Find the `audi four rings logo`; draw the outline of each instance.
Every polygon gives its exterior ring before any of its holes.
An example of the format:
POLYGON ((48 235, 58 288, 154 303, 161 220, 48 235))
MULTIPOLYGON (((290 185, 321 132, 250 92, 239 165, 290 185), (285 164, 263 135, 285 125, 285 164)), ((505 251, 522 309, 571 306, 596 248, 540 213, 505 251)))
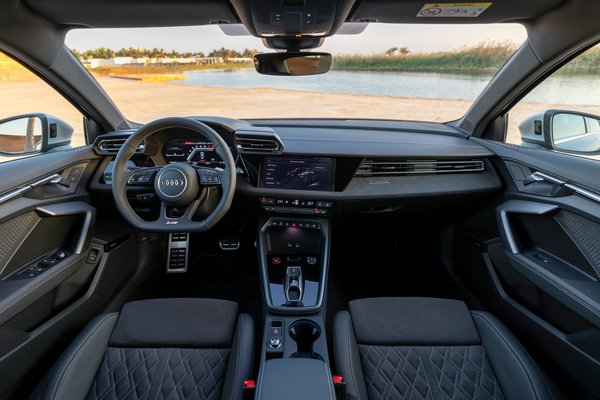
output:
POLYGON ((181 187, 185 185, 185 184, 184 180, 180 179, 163 179, 160 184, 166 187, 181 187))

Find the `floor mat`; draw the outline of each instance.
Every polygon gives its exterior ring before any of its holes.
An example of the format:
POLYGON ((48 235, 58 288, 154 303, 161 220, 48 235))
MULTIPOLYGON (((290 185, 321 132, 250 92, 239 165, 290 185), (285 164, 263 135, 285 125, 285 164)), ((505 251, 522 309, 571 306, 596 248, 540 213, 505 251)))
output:
POLYGON ((188 266, 188 271, 184 274, 168 274, 163 277, 164 281, 158 287, 159 297, 189 297, 212 298, 235 301, 239 304, 241 312, 251 312, 255 301, 258 297, 259 281, 258 268, 256 256, 227 253, 225 254, 195 256, 188 266))
POLYGON ((332 277, 347 301, 364 297, 409 296, 451 298, 458 297, 440 265, 436 243, 438 239, 436 232, 425 229, 419 230, 411 229, 407 232, 400 232, 390 229, 363 228, 365 229, 338 229, 333 232, 331 263, 332 277))

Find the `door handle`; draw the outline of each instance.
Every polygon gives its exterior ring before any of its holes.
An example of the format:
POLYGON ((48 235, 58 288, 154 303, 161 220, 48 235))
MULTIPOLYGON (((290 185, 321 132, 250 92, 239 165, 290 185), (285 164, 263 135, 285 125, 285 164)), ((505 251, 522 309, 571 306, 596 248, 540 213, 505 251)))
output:
POLYGON ((537 171, 526 178, 523 182, 523 186, 528 186, 531 184, 538 182, 546 182, 554 184, 560 186, 564 185, 566 182, 560 179, 544 173, 537 171))
POLYGON ((0 204, 21 197, 27 193, 35 189, 48 184, 54 184, 62 186, 68 188, 70 187, 70 182, 59 174, 55 173, 32 183, 18 188, 6 193, 0 197, 0 204))
POLYGON ((559 192, 566 192, 570 194, 576 194, 599 203, 600 203, 600 194, 555 177, 542 172, 536 171, 526 178, 523 182, 523 186, 528 186, 537 182, 543 182, 555 185, 560 187, 559 192))
POLYGON ((49 184, 55 184, 60 185, 65 187, 69 187, 70 186, 70 182, 58 174, 56 173, 41 179, 35 182, 30 185, 32 189, 49 184))
POLYGON ((513 234, 509 218, 509 214, 514 213, 524 214, 543 215, 551 213, 560 209, 557 205, 520 200, 510 200, 498 206, 496 210, 500 233, 506 248, 513 254, 518 254, 520 251, 518 244, 513 234))

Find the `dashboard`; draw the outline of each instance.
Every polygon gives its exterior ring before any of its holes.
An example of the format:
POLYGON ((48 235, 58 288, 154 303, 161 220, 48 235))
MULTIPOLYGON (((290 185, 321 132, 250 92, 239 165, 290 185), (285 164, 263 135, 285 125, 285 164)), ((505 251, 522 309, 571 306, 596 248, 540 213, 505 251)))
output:
POLYGON ((216 153, 214 144, 205 139, 199 139, 197 134, 192 137, 170 139, 163 145, 162 155, 167 163, 182 162, 187 162, 194 165, 209 167, 213 168, 217 167, 224 168, 225 164, 221 157, 216 153))
MULTIPOLYGON (((396 215, 418 215, 425 209, 429 216, 451 207, 469 210, 468 203, 480 201, 503 186, 489 159, 495 154, 478 143, 462 137, 449 126, 438 124, 374 121, 268 120, 241 121, 214 117, 203 117, 202 122, 206 123, 224 139, 237 161, 238 175, 235 198, 241 203, 240 213, 252 213, 246 207, 257 206, 267 213, 282 213, 328 215, 349 215, 370 221, 377 217, 386 218, 396 215)), ((223 167, 225 163, 216 152, 215 147, 207 138, 183 129, 169 129, 147 138, 145 145, 132 159, 136 167, 149 167, 181 162, 212 168, 223 167)), ((119 146, 132 131, 117 131, 98 138, 94 144, 95 152, 106 157, 100 169, 94 189, 110 191, 110 163, 116 153, 110 145, 119 146)), ((132 188, 129 196, 137 199, 140 208, 150 208, 151 198, 139 188, 132 188)))

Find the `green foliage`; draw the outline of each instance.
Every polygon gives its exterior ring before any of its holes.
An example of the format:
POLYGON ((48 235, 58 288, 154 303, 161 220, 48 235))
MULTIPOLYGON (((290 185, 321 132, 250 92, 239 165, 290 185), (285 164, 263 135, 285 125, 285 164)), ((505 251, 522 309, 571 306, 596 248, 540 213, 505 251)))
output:
POLYGON ((239 52, 235 50, 230 49, 226 49, 222 47, 222 48, 211 51, 208 56, 211 57, 222 57, 226 59, 230 58, 251 57, 258 53, 258 50, 254 50, 246 49, 242 52, 239 52))
POLYGON ((600 72, 600 44, 588 50, 571 61, 558 71, 558 74, 571 74, 575 73, 582 74, 589 74, 596 73, 600 72))
POLYGON ((382 54, 368 55, 343 55, 334 57, 333 69, 346 70, 391 71, 448 72, 488 73, 497 71, 516 50, 516 46, 508 42, 501 43, 482 43, 473 47, 463 48, 454 51, 431 53, 410 53, 406 47, 392 48, 382 54))
MULTIPOLYGON (((130 48, 122 48, 116 51, 108 48, 101 47, 99 48, 86 50, 81 52, 75 49, 72 49, 73 54, 80 59, 98 58, 99 59, 107 59, 115 57, 154 58, 168 57, 175 58, 205 57, 205 54, 201 52, 194 53, 190 52, 178 52, 174 50, 168 51, 161 48, 146 49, 129 47, 130 48)), ((229 49, 221 48, 210 52, 207 57, 221 57, 225 58, 244 57, 253 57, 259 50, 246 49, 242 52, 229 49)))

